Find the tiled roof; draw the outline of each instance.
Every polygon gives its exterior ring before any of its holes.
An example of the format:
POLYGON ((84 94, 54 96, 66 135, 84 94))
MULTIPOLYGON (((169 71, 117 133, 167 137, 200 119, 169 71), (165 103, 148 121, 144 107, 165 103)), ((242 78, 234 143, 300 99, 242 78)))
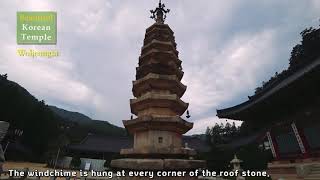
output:
POLYGON ((320 58, 319 58, 315 60, 315 61, 301 69, 297 71, 285 79, 281 81, 282 82, 278 84, 267 91, 265 91, 257 98, 252 98, 247 101, 232 107, 227 108, 223 109, 217 110, 217 116, 220 118, 228 118, 230 119, 241 120, 236 118, 238 113, 240 113, 261 102, 265 100, 275 93, 280 91, 284 89, 291 84, 302 78, 307 74, 315 69, 320 67, 320 58))

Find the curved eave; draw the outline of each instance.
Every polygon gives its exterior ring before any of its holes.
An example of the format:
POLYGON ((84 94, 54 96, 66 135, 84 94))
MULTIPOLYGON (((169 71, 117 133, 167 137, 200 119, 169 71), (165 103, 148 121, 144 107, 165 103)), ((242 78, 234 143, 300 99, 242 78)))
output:
POLYGON ((153 89, 159 89, 168 90, 172 92, 173 94, 177 94, 180 98, 183 95, 187 88, 187 87, 180 82, 176 75, 162 75, 150 73, 149 74, 141 79, 134 81, 133 82, 133 86, 132 91, 134 96, 137 97, 144 93, 153 89))
POLYGON ((226 118, 230 119, 239 120, 241 119, 241 113, 242 113, 257 104, 264 101, 274 94, 284 89, 288 86, 292 84, 296 81, 304 76, 316 68, 320 67, 320 58, 318 58, 318 59, 301 69, 296 72, 285 79, 280 83, 272 88, 268 90, 263 92, 258 98, 254 98, 254 97, 250 99, 249 100, 235 106, 223 109, 217 110, 217 116, 220 118, 226 118))
POLYGON ((175 111, 178 115, 182 115, 187 109, 190 103, 186 103, 180 99, 177 95, 165 95, 148 93, 146 95, 142 96, 137 99, 130 99, 130 104, 131 112, 136 115, 138 115, 138 112, 148 108, 156 107, 159 108, 169 108, 175 111))
POLYGON ((145 54, 152 50, 153 49, 157 49, 161 51, 173 51, 178 58, 178 56, 179 52, 177 51, 175 46, 174 45, 171 41, 162 41, 154 39, 151 42, 145 45, 141 48, 141 54, 145 54))
POLYGON ((168 24, 165 24, 155 23, 153 24, 149 27, 146 29, 146 34, 148 34, 155 30, 167 30, 170 34, 174 34, 173 30, 170 28, 168 24))
POLYGON ((148 116, 144 116, 131 120, 123 120, 123 123, 126 128, 130 133, 134 133, 138 131, 155 130, 171 131, 176 132, 180 134, 183 134, 189 131, 193 127, 193 123, 184 120, 180 117, 179 116, 169 117, 158 117, 148 116))
POLYGON ((159 50, 155 48, 154 48, 143 54, 139 57, 139 65, 142 65, 149 61, 151 60, 149 59, 155 59, 157 62, 167 64, 171 61, 176 63, 178 66, 181 65, 181 60, 179 60, 177 54, 171 50, 166 51, 162 50, 159 50))
POLYGON ((148 64, 141 66, 137 67, 136 70, 136 79, 138 80, 146 76, 150 73, 156 74, 167 75, 175 75, 178 77, 179 81, 182 79, 184 73, 182 70, 175 67, 174 66, 166 65, 159 63, 150 63, 152 64, 148 64))

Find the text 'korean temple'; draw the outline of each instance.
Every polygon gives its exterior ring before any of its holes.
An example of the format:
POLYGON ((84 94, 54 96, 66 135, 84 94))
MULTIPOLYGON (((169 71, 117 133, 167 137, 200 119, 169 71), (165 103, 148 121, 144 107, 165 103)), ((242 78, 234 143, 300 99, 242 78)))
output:
POLYGON ((132 91, 135 98, 130 100, 130 104, 131 112, 137 116, 137 118, 123 121, 124 126, 130 133, 134 135, 134 141, 133 148, 121 150, 120 155, 124 158, 111 161, 111 167, 118 169, 149 170, 166 170, 170 169, 175 170, 181 169, 188 170, 205 167, 205 161, 193 159, 196 154, 195 150, 192 149, 187 146, 182 144, 182 135, 192 129, 193 123, 188 122, 181 118, 181 117, 188 108, 188 104, 180 99, 186 91, 186 86, 180 82, 184 74, 181 67, 181 61, 178 57, 178 52, 176 48, 174 33, 167 24, 163 24, 170 9, 164 9, 165 5, 160 2, 158 7, 154 10, 150 10, 152 14, 151 18, 155 19, 155 23, 149 27, 146 31, 144 42, 139 59, 139 65, 136 69, 136 79, 133 83, 132 91))

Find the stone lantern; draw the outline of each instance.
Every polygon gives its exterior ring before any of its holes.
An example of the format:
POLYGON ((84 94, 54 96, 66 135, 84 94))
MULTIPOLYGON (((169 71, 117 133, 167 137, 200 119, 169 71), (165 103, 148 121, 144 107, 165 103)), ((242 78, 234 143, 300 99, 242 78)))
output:
POLYGON ((230 162, 231 165, 233 165, 233 171, 239 170, 238 171, 242 170, 240 165, 243 161, 237 158, 237 155, 234 155, 234 160, 233 158, 230 162))
POLYGON ((241 176, 241 170, 242 172, 241 164, 243 161, 237 158, 237 156, 235 153, 234 157, 235 158, 231 160, 230 163, 233 167, 233 171, 238 171, 239 173, 239 174, 236 179, 237 180, 245 180, 245 178, 241 176))

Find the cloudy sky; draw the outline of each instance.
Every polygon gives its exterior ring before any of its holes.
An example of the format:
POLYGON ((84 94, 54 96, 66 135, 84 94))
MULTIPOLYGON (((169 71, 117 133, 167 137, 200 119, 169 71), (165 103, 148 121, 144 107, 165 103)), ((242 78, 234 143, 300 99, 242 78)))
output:
MULTIPOLYGON (((0 8, 0 30, 1 34, 0 49, 0 74, 8 73, 9 79, 18 83, 39 99, 43 99, 48 104, 83 113, 94 119, 105 120, 122 127, 122 120, 130 117, 129 99, 133 97, 131 91, 140 52, 146 28, 150 26, 153 22, 148 11, 157 5, 157 0, 105 0, 75 1, 57 0, 53 1, 45 0, 2 0, 0 8), (20 46, 16 44, 16 11, 56 11, 58 16, 58 45, 35 46, 31 45, 20 46), (16 53, 17 48, 26 48, 56 50, 60 51, 60 56, 52 59, 40 58, 35 59, 18 57, 16 53)), ((171 11, 166 21, 174 31, 180 58, 183 62, 184 75, 183 82, 189 87, 182 99, 190 103, 189 109, 193 118, 189 119, 194 123, 194 127, 188 134, 202 133, 207 127, 226 120, 219 120, 216 116, 216 110, 235 105, 247 100, 247 96, 253 94, 255 88, 268 79, 275 73, 287 68, 289 55, 292 47, 300 41, 300 32, 306 27, 319 25, 320 0, 231 0, 227 1, 215 0, 166 0, 166 5, 171 11)))

